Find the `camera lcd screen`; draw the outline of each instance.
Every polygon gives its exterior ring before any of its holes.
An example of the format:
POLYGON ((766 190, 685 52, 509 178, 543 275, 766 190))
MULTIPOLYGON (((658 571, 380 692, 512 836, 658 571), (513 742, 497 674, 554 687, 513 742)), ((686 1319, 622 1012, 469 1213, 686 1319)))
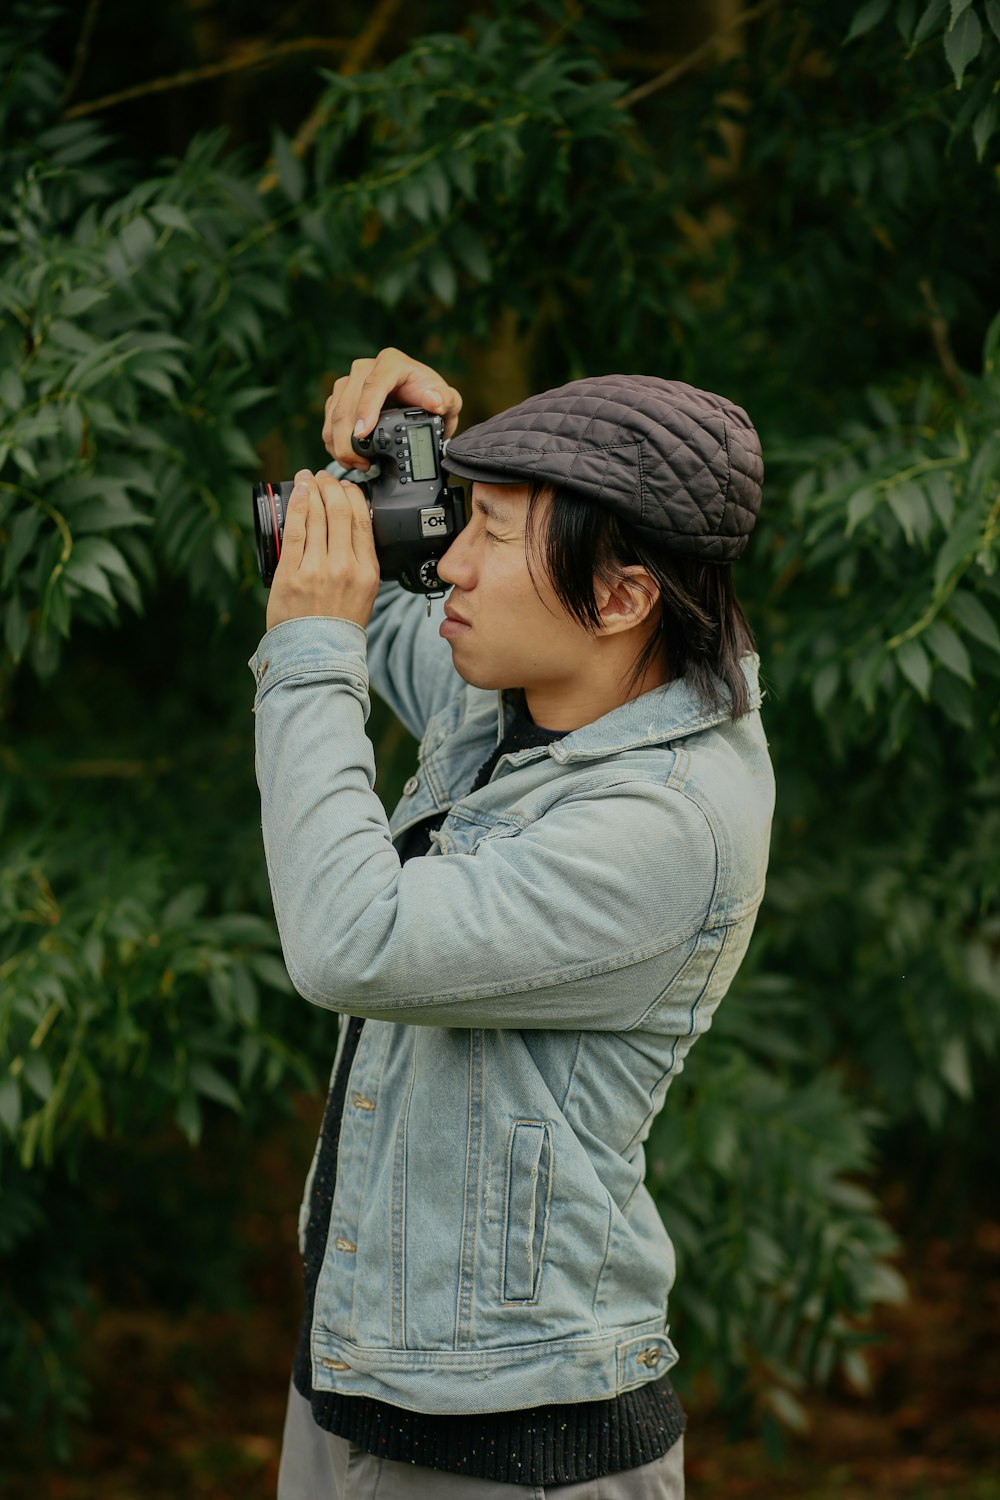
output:
POLYGON ((414 481, 431 480, 437 477, 432 429, 431 425, 417 425, 409 428, 409 444, 412 463, 412 477, 414 481))

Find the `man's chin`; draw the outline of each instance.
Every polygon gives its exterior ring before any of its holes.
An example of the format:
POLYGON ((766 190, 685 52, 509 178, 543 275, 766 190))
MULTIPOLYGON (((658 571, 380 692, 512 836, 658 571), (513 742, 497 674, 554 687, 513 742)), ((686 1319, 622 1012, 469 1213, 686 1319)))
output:
POLYGON ((495 674, 455 660, 453 652, 453 664, 456 671, 468 685, 479 689, 494 691, 506 689, 509 685, 503 678, 495 674))

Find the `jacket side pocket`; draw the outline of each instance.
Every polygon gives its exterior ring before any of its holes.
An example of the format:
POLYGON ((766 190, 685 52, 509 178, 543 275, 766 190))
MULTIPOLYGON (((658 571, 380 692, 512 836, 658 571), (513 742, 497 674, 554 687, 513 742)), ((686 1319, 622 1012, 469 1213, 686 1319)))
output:
POLYGON ((546 1122, 515 1122, 509 1147, 503 1279, 503 1298, 505 1302, 534 1302, 538 1296, 548 1225, 552 1185, 552 1155, 550 1127, 546 1122))

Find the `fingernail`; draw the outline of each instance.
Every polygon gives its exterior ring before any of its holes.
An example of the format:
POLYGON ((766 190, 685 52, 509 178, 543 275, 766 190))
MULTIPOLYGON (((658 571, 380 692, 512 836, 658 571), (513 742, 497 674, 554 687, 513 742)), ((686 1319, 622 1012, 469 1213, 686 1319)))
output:
POLYGON ((356 423, 354 429, 355 435, 362 435, 366 432, 368 424, 365 419, 359 418, 356 423))
POLYGON ((296 482, 305 483, 311 476, 310 472, 306 469, 301 469, 294 475, 296 482))
POLYGON ((304 495, 307 491, 307 484, 303 481, 297 481, 293 487, 292 496, 299 496, 304 495))

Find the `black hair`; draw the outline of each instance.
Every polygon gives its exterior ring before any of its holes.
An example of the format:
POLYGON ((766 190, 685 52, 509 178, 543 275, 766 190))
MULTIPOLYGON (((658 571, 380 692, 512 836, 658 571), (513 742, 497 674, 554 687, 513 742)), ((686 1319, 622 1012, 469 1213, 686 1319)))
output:
POLYGON ((551 584, 564 607, 595 636, 603 625, 595 596, 595 579, 610 588, 619 580, 622 567, 638 564, 646 568, 659 587, 660 597, 657 625, 637 654, 626 688, 627 698, 658 655, 671 678, 685 676, 713 712, 728 706, 733 721, 750 711, 749 691, 739 658, 757 649, 754 635, 734 592, 731 563, 713 563, 679 553, 644 537, 631 524, 587 497, 539 480, 530 485, 525 536, 526 560, 534 583, 531 561, 535 508, 547 493, 551 497, 541 538, 541 552, 551 584), (720 691, 720 681, 730 691, 728 703, 720 691))

